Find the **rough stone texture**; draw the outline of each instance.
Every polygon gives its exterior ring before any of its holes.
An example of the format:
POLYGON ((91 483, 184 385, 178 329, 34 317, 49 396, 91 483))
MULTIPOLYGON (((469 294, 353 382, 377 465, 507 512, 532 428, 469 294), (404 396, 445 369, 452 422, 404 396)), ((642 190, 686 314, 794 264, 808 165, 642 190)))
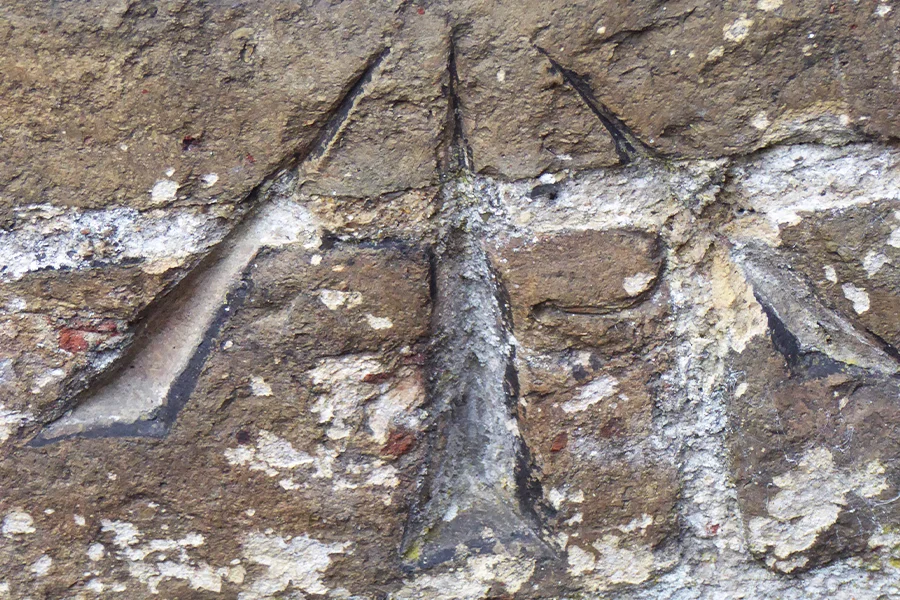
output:
POLYGON ((464 117, 463 126, 475 160, 475 169, 489 174, 499 174, 512 178, 530 177, 545 171, 556 171, 569 167, 578 168, 613 165, 618 161, 611 140, 602 125, 535 46, 534 34, 547 23, 546 6, 539 3, 516 7, 503 3, 472 3, 471 13, 461 13, 456 31, 457 68, 460 79, 459 95, 464 117))
POLYGON ((817 213, 792 213, 778 229, 780 250, 751 249, 737 258, 756 300, 756 310, 766 313, 767 330, 758 332, 731 360, 730 407, 734 424, 730 437, 739 496, 747 525, 750 550, 762 556, 769 566, 787 573, 819 566, 845 554, 864 552, 885 523, 896 523, 897 478, 892 466, 898 451, 892 444, 898 389, 894 376, 900 367, 894 347, 894 279, 888 271, 876 279, 889 262, 891 223, 896 204, 877 197, 866 198, 864 206, 825 209, 817 213), (879 300, 872 314, 868 287, 879 300))
POLYGON ((607 353, 631 349, 653 334, 663 318, 665 302, 657 296, 653 301, 644 303, 660 282, 662 257, 658 238, 648 233, 612 230, 572 232, 546 236, 533 240, 513 239, 497 252, 495 264, 509 294, 517 338, 525 344, 551 349, 591 346, 608 348, 607 353))
POLYGON ((439 162, 443 160, 443 155, 448 108, 447 96, 441 90, 448 85, 448 44, 445 23, 441 18, 429 12, 415 17, 414 21, 392 41, 389 50, 375 69, 364 95, 348 116, 346 124, 339 130, 333 143, 323 154, 304 167, 304 175, 310 179, 303 187, 304 192, 318 195, 352 197, 376 196, 424 187, 437 182, 439 162))
POLYGON ((110 439, 63 442, 49 450, 21 449, 4 460, 2 514, 29 514, 34 531, 6 531, 1 556, 4 581, 15 594, 40 594, 46 597, 117 592, 135 598, 153 597, 155 590, 166 597, 217 592, 233 597, 266 598, 291 588, 321 594, 326 568, 359 593, 396 574, 395 554, 415 480, 424 393, 421 349, 429 324, 428 267, 420 250, 400 248, 355 248, 351 246, 315 253, 287 250, 259 257, 249 276, 253 289, 242 312, 221 334, 189 404, 171 435, 163 441, 110 439), (45 552, 54 561, 48 577, 40 577, 28 569, 45 552), (323 292, 346 293, 341 303, 323 292), (319 263, 298 273, 297 264, 319 263), (54 540, 67 539, 65 550, 54 540), (368 321, 371 314, 385 321, 368 321))
POLYGON ((5 211, 18 204, 39 203, 85 207, 124 205, 141 208, 188 202, 227 206, 239 201, 278 165, 310 148, 331 112, 398 25, 393 6, 353 3, 340 6, 302 7, 290 2, 268 2, 257 6, 202 5, 180 2, 135 2, 113 0, 76 7, 6 2, 2 10, 4 94, 3 130, 4 146, 3 198, 5 211))
POLYGON ((895 431, 900 423, 896 402, 898 387, 895 381, 843 369, 831 363, 803 365, 788 370, 783 357, 762 341, 748 347, 736 362, 744 374, 733 392, 735 479, 747 523, 750 550, 763 556, 769 566, 787 573, 820 565, 842 555, 866 551, 872 537, 886 523, 897 522, 896 504, 889 501, 899 492, 896 468, 892 462, 897 455, 895 431))
POLYGON ((393 50, 376 75, 386 77, 349 126, 331 177, 346 192, 343 167, 352 168, 351 181, 372 177, 364 196, 426 180, 442 113, 439 88, 448 52, 439 46, 456 38, 465 121, 479 170, 519 178, 569 166, 579 168, 611 165, 617 158, 600 124, 536 48, 543 48, 562 65, 589 79, 596 96, 651 146, 669 155, 710 156, 747 152, 775 140, 846 139, 861 135, 896 136, 898 13, 889 4, 767 1, 753 3, 637 2, 622 11, 617 3, 469 2, 424 5, 359 2, 301 5, 273 0, 252 6, 194 5, 186 2, 112 1, 64 7, 17 2, 4 4, 2 16, 4 114, 3 206, 37 202, 82 207, 167 205, 176 202, 232 204, 279 164, 308 151, 345 92, 385 47, 393 50), (387 182, 380 167, 387 155, 404 168, 387 182))
POLYGON ((900 221, 894 216, 898 206, 892 203, 880 203, 868 206, 824 214, 818 219, 807 218, 795 226, 785 228, 782 234, 783 245, 792 255, 792 264, 802 271, 829 304, 858 322, 861 328, 876 335, 895 348, 900 346, 900 279, 895 265, 900 263, 900 236, 893 233, 900 228, 900 221))
POLYGON ((5 2, 0 9, 0 486, 0 599, 181 598, 691 598, 882 599, 900 597, 900 415, 897 410, 900 336, 900 152, 898 7, 883 1, 483 2, 198 3, 148 0, 86 3, 5 2), (127 369, 158 333, 174 332, 165 374, 181 395, 161 431, 85 429, 72 439, 41 438, 127 369), (232 269, 212 287, 204 284, 221 263, 232 269), (176 358, 176 336, 191 360, 176 358))
POLYGON ((749 549, 775 570, 790 573, 812 568, 849 554, 863 553, 881 544, 879 535, 896 522, 897 477, 894 468, 898 450, 893 445, 898 390, 895 375, 900 367, 894 345, 895 282, 890 269, 895 200, 893 153, 861 154, 862 160, 849 160, 845 152, 813 149, 811 153, 772 153, 775 168, 761 174, 763 193, 751 198, 742 195, 755 189, 751 174, 735 185, 737 204, 763 206, 809 176, 802 172, 828 168, 825 180, 793 199, 783 197, 768 205, 769 234, 760 237, 779 249, 755 246, 747 232, 762 230, 758 223, 736 228, 741 239, 733 255, 746 280, 736 285, 736 295, 752 293, 749 310, 765 315, 766 327, 755 327, 730 358, 728 393, 732 424, 730 436, 738 495, 747 528, 749 549), (875 177, 874 163, 888 170, 885 178, 875 177), (867 288, 879 299, 873 311, 867 288))
POLYGON ((677 529, 675 508, 679 487, 671 456, 652 448, 647 439, 652 430, 655 389, 669 362, 662 344, 668 338, 665 284, 661 283, 663 264, 659 238, 651 232, 616 229, 563 232, 507 241, 494 251, 494 264, 508 293, 514 330, 517 337, 522 409, 521 428, 541 476, 545 499, 554 513, 550 521, 566 550, 567 570, 579 587, 594 592, 645 581, 655 573, 674 564, 671 553, 657 552, 677 529))

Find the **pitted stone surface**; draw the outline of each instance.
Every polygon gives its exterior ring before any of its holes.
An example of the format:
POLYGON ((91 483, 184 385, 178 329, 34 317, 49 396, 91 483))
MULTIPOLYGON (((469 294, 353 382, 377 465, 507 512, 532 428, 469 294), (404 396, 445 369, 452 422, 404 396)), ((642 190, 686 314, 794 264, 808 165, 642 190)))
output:
POLYGON ((662 344, 671 334, 667 327, 666 286, 662 282, 663 256, 659 237, 650 232, 616 229, 608 230, 561 231, 501 244, 494 251, 494 263, 509 297, 514 332, 517 336, 522 408, 520 425, 537 467, 554 532, 565 551, 567 570, 575 585, 596 592, 644 582, 675 564, 670 538, 677 529, 676 501, 680 490, 672 455, 649 444, 658 376, 670 366, 662 344))
POLYGON ((49 450, 21 449, 4 460, 2 515, 12 514, 0 558, 5 581, 18 594, 92 593, 90 582, 135 598, 216 592, 243 598, 266 598, 283 591, 325 592, 324 578, 340 571, 343 584, 362 592, 385 577, 398 577, 396 551, 416 477, 425 397, 422 352, 429 325, 428 268, 421 251, 411 248, 359 248, 341 246, 325 252, 279 251, 258 258, 249 278, 255 285, 243 311, 218 336, 216 348, 176 429, 164 441, 112 439, 63 442, 49 450), (26 568, 47 551, 53 559, 52 571, 40 578, 26 568), (321 298, 322 288, 359 298, 330 308, 321 298), (38 519, 30 532, 10 508, 38 519), (352 584, 345 575, 366 573, 369 583, 352 584), (297 272, 297 266, 313 260, 319 267, 297 272), (367 324, 369 313, 384 321, 367 324), (66 550, 51 540, 66 538, 66 550), (263 285, 278 277, 279 288, 263 285), (366 565, 374 560, 383 566, 373 570, 366 565))
POLYGON ((479 171, 516 178, 533 177, 546 170, 608 166, 618 161, 603 127, 536 48, 585 78, 597 97, 647 144, 665 154, 708 157, 745 153, 776 141, 848 140, 864 135, 897 136, 895 94, 899 12, 886 3, 829 4, 821 2, 633 3, 624 11, 615 2, 565 3, 442 2, 425 5, 356 2, 308 6, 272 0, 251 7, 209 6, 131 0, 62 7, 7 2, 0 17, 5 81, 3 198, 6 210, 21 202, 74 206, 165 206, 179 202, 232 205, 278 165, 308 150, 347 90, 384 48, 395 48, 376 76, 378 90, 351 118, 333 165, 339 188, 366 196, 403 189, 429 178, 443 111, 439 87, 447 53, 438 46, 456 38, 464 119, 479 171), (379 165, 387 155, 404 168, 388 182, 379 165))
POLYGON ((796 225, 784 228, 782 232, 783 245, 794 255, 793 264, 804 273, 827 302, 860 324, 861 328, 878 336, 893 347, 900 347, 900 287, 896 263, 900 265, 900 234, 894 234, 900 227, 897 211, 898 203, 883 202, 868 206, 826 213, 816 218, 806 218, 796 225))
POLYGON ((146 0, 3 5, 0 20, 0 291, 0 600, 24 598, 468 598, 900 598, 898 396, 900 199, 897 130, 898 8, 885 1, 833 2, 395 2, 207 4, 146 0), (112 378, 143 385, 128 369, 142 363, 176 402, 127 409, 162 429, 86 429, 71 439, 39 437, 78 413, 112 378))

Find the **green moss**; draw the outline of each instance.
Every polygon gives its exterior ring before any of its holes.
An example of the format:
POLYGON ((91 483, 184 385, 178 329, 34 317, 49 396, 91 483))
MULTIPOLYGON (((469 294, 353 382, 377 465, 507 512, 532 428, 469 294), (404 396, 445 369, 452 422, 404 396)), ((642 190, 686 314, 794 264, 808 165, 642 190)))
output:
POLYGON ((421 556, 421 551, 422 549, 420 541, 416 541, 408 548, 404 554, 404 560, 410 562, 414 562, 418 561, 421 556))

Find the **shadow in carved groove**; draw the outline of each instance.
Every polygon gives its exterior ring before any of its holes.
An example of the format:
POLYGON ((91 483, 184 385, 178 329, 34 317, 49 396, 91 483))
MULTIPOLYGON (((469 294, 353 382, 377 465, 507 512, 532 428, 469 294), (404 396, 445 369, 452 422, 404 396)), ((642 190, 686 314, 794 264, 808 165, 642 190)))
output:
MULTIPOLYGON (((426 568, 458 558, 461 547, 469 554, 494 553, 499 543, 507 553, 544 561, 557 559, 555 548, 546 541, 540 517, 547 510, 527 446, 518 431, 518 386, 509 302, 482 245, 481 212, 487 209, 473 182, 473 156, 465 135, 454 42, 450 40, 447 65, 448 133, 443 195, 446 228, 434 256, 432 345, 428 394, 434 417, 429 427, 428 452, 419 485, 419 495, 410 512, 404 534, 403 554, 407 568, 426 568)), ((301 163, 286 166, 262 183, 251 198, 257 206, 217 249, 151 312, 142 327, 139 341, 110 374, 83 393, 74 411, 44 428, 31 444, 40 445, 75 436, 165 436, 189 398, 223 326, 253 288, 246 269, 261 248, 296 243, 318 246, 320 242, 307 212, 292 199, 298 184, 293 168, 317 169, 328 160, 328 154, 385 56, 387 48, 375 55, 347 92, 301 163)), ((541 51, 609 131, 622 164, 652 154, 594 95, 585 80, 541 51)))
POLYGON ((75 408, 68 414, 49 424, 31 441, 31 445, 42 445, 70 437, 144 436, 161 437, 166 435, 192 392, 221 327, 247 294, 249 284, 243 276, 246 267, 263 247, 311 240, 314 235, 309 229, 306 211, 291 199, 297 184, 290 171, 309 162, 312 168, 327 159, 327 154, 389 51, 386 47, 371 58, 343 96, 317 138, 301 160, 292 157, 259 185, 248 198, 256 206, 219 246, 213 254, 205 260, 152 310, 141 327, 138 342, 105 376, 75 398, 75 408))

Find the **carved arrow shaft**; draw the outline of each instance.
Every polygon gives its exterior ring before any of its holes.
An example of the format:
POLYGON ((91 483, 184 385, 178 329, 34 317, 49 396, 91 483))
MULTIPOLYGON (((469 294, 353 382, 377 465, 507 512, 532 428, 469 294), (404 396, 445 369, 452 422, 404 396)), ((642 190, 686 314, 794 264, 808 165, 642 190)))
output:
MULTIPOLYGON (((494 551, 498 542, 511 553, 546 554, 548 549, 538 535, 538 523, 529 493, 527 450, 517 428, 518 387, 514 365, 514 347, 500 287, 492 272, 486 254, 465 216, 451 227, 435 258, 434 281, 435 289, 434 346, 430 361, 430 393, 432 410, 437 414, 430 436, 430 453, 418 505, 411 513, 405 537, 405 556, 411 565, 425 567, 453 559, 463 547, 468 552, 494 551)), ((449 201, 464 208, 478 201, 469 197, 465 182, 448 188, 449 201)))

